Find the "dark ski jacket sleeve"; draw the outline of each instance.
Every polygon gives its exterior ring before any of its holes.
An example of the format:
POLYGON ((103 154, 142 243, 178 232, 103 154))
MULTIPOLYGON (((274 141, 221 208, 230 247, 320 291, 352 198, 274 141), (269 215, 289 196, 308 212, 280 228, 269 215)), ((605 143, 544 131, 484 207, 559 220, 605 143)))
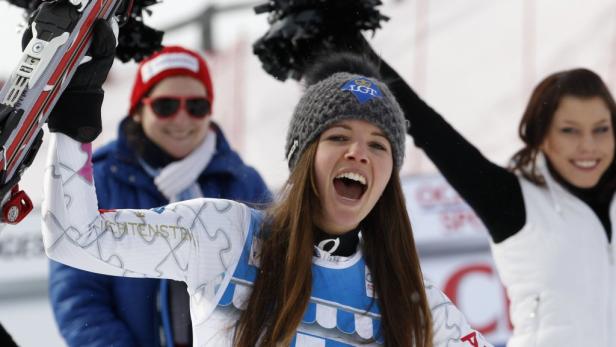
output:
POLYGON ((75 269, 50 260, 50 272, 54 274, 50 278, 49 289, 50 299, 57 324, 68 347, 87 346, 93 347, 98 346, 138 346, 137 342, 126 324, 118 318, 114 310, 113 277, 105 276, 75 269))
POLYGON ((418 96, 408 84, 385 61, 380 62, 380 72, 400 104, 410 125, 408 132, 413 138, 416 145, 423 150, 447 180, 466 202, 470 205, 486 226, 494 242, 498 243, 513 235, 524 226, 526 217, 524 203, 520 184, 515 174, 491 162, 418 96))
POLYGON ((0 326, 0 346, 11 347, 16 347, 18 346, 14 341, 11 336, 4 328, 1 323, 0 326))

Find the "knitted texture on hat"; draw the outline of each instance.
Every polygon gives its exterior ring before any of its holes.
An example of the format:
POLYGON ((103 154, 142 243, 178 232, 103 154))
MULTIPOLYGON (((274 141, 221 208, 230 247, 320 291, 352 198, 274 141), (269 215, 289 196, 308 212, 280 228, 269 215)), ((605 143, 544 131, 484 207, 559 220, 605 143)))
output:
POLYGON ((317 139, 319 135, 331 125, 341 120, 354 119, 368 121, 381 129, 389 140, 393 153, 394 166, 399 169, 403 162, 405 146, 406 123, 401 109, 395 98, 386 85, 378 80, 344 72, 339 72, 308 87, 295 109, 288 130, 285 149, 289 167, 292 169, 308 144, 317 139))
POLYGON ((213 88, 208 67, 205 61, 199 53, 179 46, 167 46, 145 59, 139 64, 130 99, 129 115, 132 115, 141 101, 149 92, 154 86, 167 77, 178 76, 186 76, 194 78, 201 82, 204 86, 206 90, 206 97, 213 107, 213 88))

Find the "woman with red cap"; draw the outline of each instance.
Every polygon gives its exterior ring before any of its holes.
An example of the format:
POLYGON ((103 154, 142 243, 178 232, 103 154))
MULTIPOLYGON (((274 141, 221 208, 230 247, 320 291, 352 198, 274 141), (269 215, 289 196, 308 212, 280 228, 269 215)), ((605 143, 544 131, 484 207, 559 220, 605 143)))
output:
MULTIPOLYGON (((231 149, 221 130, 210 118, 214 95, 209 70, 203 58, 196 52, 177 46, 165 48, 146 59, 139 65, 130 100, 129 115, 120 125, 117 139, 93 153, 94 176, 100 208, 151 208, 172 202, 201 197, 226 198, 249 202, 267 202, 270 194, 262 179, 254 169, 244 164, 236 152, 231 149)), ((50 295, 55 316, 63 337, 70 346, 192 346, 191 322, 187 292, 185 283, 168 280, 106 276, 83 271, 52 261, 50 275, 50 295)))

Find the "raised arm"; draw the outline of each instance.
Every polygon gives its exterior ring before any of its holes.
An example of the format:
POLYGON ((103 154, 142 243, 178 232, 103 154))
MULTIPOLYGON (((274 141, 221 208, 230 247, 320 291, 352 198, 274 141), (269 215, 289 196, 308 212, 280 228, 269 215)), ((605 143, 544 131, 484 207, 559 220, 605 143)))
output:
POLYGON ((45 175, 44 202, 42 207, 44 240, 46 252, 52 259, 80 269, 110 275, 137 277, 166 278, 184 281, 193 286, 220 284, 227 272, 232 271, 241 252, 250 220, 250 211, 246 206, 228 200, 206 199, 197 199, 148 210, 123 210, 99 211, 92 177, 90 145, 80 143, 61 133, 52 133, 45 175))
POLYGON ((524 202, 518 178, 512 173, 486 159, 481 152, 456 131, 444 118, 423 101, 405 81, 385 61, 381 60, 380 71, 396 97, 410 123, 409 133, 418 147, 422 148, 446 179, 473 209, 485 224, 494 242, 498 243, 519 231, 524 226, 526 218, 524 202))
MULTIPOLYGON (((177 203, 150 210, 125 210, 99 211, 94 184, 91 159, 91 141, 100 130, 100 103, 81 103, 75 101, 74 107, 56 107, 49 116, 50 143, 44 181, 44 201, 42 206, 43 226, 43 239, 46 251, 52 259, 80 269, 110 275, 139 277, 166 278, 188 282, 189 290, 208 290, 206 297, 224 287, 223 282, 228 280, 241 253, 250 219, 250 210, 244 205, 227 200, 203 199, 177 203)), ((60 100, 59 105, 67 105, 66 101, 75 99, 75 92, 93 91, 102 94, 101 86, 113 61, 115 39, 109 27, 103 22, 95 27, 91 53, 92 60, 80 66, 60 100)))
POLYGON ((348 36, 344 35, 334 37, 333 50, 348 50, 364 54, 369 59, 378 62, 380 75, 387 84, 399 103, 410 125, 407 133, 412 136, 416 145, 423 150, 450 184, 473 209, 486 226, 494 242, 501 242, 521 229, 525 223, 525 208, 520 185, 516 176, 507 170, 489 161, 470 143, 446 122, 444 118, 422 100, 406 82, 380 55, 375 52, 368 41, 361 34, 348 36))

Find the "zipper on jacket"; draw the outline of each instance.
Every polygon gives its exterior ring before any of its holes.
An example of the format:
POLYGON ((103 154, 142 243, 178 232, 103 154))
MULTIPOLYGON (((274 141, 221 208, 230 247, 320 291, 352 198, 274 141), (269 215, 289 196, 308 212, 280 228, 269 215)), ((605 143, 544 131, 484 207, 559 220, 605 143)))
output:
POLYGON ((532 325, 533 323, 532 332, 532 342, 531 346, 536 347, 537 345, 537 340, 538 338, 540 321, 539 312, 541 302, 541 298, 540 295, 536 295, 534 299, 534 306, 532 310, 529 315, 529 318, 533 320, 532 325))
POLYGON ((607 322, 608 326, 606 331, 609 333, 604 337, 609 340, 605 342, 609 343, 607 344, 611 344, 614 342, 610 332, 612 332, 612 328, 614 325, 613 319, 614 319, 613 311, 612 309, 614 304, 612 292, 613 288, 612 284, 613 280, 614 266, 614 260, 613 247, 610 241, 607 246, 608 256, 609 261, 608 276, 608 289, 607 293, 608 297, 608 304, 607 306, 608 310, 607 315, 608 313, 607 322))

